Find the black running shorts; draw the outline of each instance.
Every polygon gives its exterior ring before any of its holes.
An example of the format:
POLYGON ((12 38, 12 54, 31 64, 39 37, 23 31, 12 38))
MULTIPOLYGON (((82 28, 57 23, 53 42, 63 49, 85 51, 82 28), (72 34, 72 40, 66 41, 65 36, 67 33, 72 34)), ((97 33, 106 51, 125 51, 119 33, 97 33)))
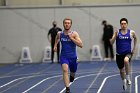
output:
POLYGON ((122 55, 120 55, 116 54, 116 62, 119 69, 122 69, 124 66, 124 58, 127 56, 129 59, 129 63, 131 60, 132 56, 131 52, 130 54, 122 55))

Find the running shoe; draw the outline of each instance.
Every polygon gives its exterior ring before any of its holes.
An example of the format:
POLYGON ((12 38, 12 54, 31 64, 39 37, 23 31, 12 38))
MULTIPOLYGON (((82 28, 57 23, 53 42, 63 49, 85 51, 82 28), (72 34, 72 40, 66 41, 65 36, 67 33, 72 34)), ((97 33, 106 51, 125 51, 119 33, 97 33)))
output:
POLYGON ((123 83, 125 83, 123 85, 123 89, 126 90, 127 88, 127 83, 126 78, 123 83))
POLYGON ((127 84, 130 85, 131 85, 132 81, 131 83, 131 80, 127 80, 127 84))
POLYGON ((66 90, 66 92, 64 93, 71 93, 70 90, 66 90))

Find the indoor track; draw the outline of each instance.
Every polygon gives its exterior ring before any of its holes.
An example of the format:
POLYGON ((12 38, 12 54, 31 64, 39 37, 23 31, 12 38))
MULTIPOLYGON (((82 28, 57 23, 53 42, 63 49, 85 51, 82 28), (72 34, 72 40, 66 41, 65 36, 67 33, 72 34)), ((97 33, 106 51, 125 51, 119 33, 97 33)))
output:
MULTIPOLYGON (((55 64, 47 63, 34 63, 32 64, 12 64, 0 67, 0 93, 65 93, 65 90, 62 76, 61 65, 56 63, 55 64)), ((132 74, 131 72, 132 80, 132 85, 127 87, 129 88, 125 91, 123 90, 122 85, 122 81, 120 78, 119 71, 114 61, 110 62, 109 61, 103 62, 105 61, 99 62, 91 62, 86 61, 88 62, 79 62, 78 68, 75 81, 74 82, 70 84, 71 92, 72 93, 140 93, 140 61, 132 61, 131 64, 132 74)))

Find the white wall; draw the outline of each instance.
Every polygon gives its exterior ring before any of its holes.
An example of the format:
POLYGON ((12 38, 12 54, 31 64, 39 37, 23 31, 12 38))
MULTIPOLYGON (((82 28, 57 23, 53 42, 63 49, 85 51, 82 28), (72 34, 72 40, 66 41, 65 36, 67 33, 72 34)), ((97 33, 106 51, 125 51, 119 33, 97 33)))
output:
POLYGON ((23 5, 59 5, 59 2, 61 1, 57 0, 5 0, 7 1, 7 5, 10 6, 23 5))
POLYGON ((103 4, 111 4, 126 3, 140 3, 140 0, 6 0, 8 6, 14 6, 29 5, 60 5, 60 1, 62 4, 63 5, 88 5, 103 4))
MULTIPOLYGON (((140 36, 139 28, 140 24, 139 19, 140 13, 137 11, 140 11, 140 5, 110 5, 108 6, 78 6, 50 7, 34 7, 30 8, 28 7, 20 8, 0 8, 0 63, 9 63, 18 62, 20 57, 21 49, 24 46, 29 46, 29 47, 31 51, 31 56, 34 62, 40 62, 42 59, 43 55, 43 51, 46 46, 50 45, 47 39, 47 33, 49 29, 53 25, 51 25, 53 20, 55 20, 58 22, 58 26, 63 27, 62 22, 65 17, 69 17, 73 19, 73 24, 72 29, 77 31, 79 34, 84 44, 84 46, 82 49, 78 48, 78 53, 80 61, 81 60, 88 60, 90 59, 90 55, 89 51, 92 46, 92 45, 96 44, 100 45, 101 48, 103 48, 101 41, 102 34, 102 30, 101 21, 104 19, 108 20, 111 24, 118 28, 119 28, 119 22, 120 18, 124 17, 128 18, 129 22, 129 27, 137 32, 137 36, 140 36)), ((103 49, 101 49, 103 56, 103 49)))
POLYGON ((127 0, 63 0, 63 4, 66 5, 77 5, 75 4, 80 5, 88 5, 101 4, 109 4, 122 3, 129 3, 129 1, 127 0))

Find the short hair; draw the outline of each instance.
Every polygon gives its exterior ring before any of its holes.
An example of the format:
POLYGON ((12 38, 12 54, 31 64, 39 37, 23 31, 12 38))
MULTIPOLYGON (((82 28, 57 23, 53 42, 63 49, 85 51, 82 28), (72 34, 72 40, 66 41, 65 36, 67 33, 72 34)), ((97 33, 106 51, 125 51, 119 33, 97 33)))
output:
POLYGON ((108 21, 104 20, 102 21, 102 25, 106 24, 107 22, 108 21))
POLYGON ((63 25, 65 21, 66 20, 70 20, 72 25, 72 19, 68 18, 65 18, 63 21, 63 25))
POLYGON ((53 24, 57 24, 57 22, 55 20, 51 23, 53 24))
POLYGON ((122 21, 126 21, 127 25, 128 23, 128 22, 127 18, 121 18, 120 21, 120 25, 122 21))

